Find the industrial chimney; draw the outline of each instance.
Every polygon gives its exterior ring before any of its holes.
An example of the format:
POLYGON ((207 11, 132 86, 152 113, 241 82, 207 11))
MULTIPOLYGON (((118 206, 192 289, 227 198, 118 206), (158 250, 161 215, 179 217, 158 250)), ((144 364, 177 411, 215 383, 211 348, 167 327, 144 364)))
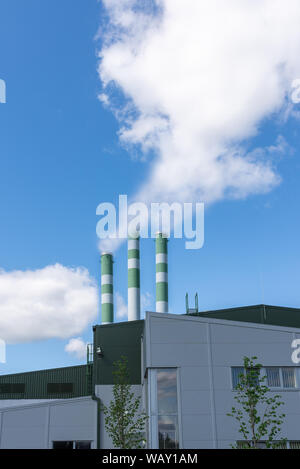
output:
POLYGON ((128 239, 128 321, 140 320, 140 239, 138 234, 135 236, 129 236, 128 239))
POLYGON ((113 257, 111 253, 102 253, 101 258, 101 320, 102 324, 108 324, 114 322, 114 317, 113 294, 113 257))
POLYGON ((167 238, 162 235, 164 234, 160 232, 156 234, 156 312, 160 312, 163 313, 168 312, 168 263, 167 242, 167 238))

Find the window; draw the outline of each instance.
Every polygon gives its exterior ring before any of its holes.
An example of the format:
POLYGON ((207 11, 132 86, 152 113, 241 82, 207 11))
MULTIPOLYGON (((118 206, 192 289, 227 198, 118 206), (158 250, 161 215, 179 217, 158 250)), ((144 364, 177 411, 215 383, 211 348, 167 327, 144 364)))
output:
MULTIPOLYGON (((238 385, 239 384, 240 384, 241 375, 244 375, 245 373, 245 368, 243 367, 233 367, 231 368, 232 376, 232 385, 233 389, 236 389, 238 385)), ((256 375, 250 380, 249 378, 249 385, 252 386, 256 386, 259 382, 259 377, 260 376, 256 375)), ((248 369, 247 372, 248 374, 248 369)))
POLYGON ((266 367, 266 372, 267 382, 268 386, 274 388, 281 387, 280 376, 280 371, 279 367, 268 367, 267 369, 266 367))
MULTIPOLYGON (((247 449, 251 448, 251 442, 249 441, 238 441, 237 444, 238 449, 247 449)), ((266 443, 264 441, 260 441, 258 442, 257 443, 257 448, 260 449, 266 449, 266 443)))
POLYGON ((158 427, 159 449, 175 449, 179 447, 178 442, 178 419, 177 412, 178 414, 177 391, 177 369, 162 369, 157 371, 157 396, 158 418, 158 427))
MULTIPOLYGON (((276 447, 276 449, 300 449, 300 441, 284 441, 279 443, 276 447)), ((238 449, 241 449, 250 448, 250 442, 248 441, 237 441, 237 445, 238 449)), ((259 442, 258 443, 258 448, 261 449, 266 449, 266 443, 265 441, 261 441, 259 442)), ((276 439, 274 442, 276 443, 276 439)))
POLYGON ((290 441, 289 444, 289 448, 292 449, 298 449, 299 451, 300 447, 300 441, 290 441))
POLYGON ((69 393, 69 394, 73 392, 73 383, 48 383, 47 386, 47 393, 52 394, 58 394, 69 393))
POLYGON ((236 389, 237 386, 240 382, 240 378, 244 373, 244 368, 242 367, 233 367, 231 368, 232 374, 232 385, 233 389, 236 389))
POLYGON ((152 369, 148 370, 149 391, 150 403, 150 444, 152 448, 167 449, 175 449, 179 448, 178 406, 177 375, 177 368, 162 368, 160 369, 152 369))
POLYGON ((271 388, 291 389, 299 387, 300 381, 297 385, 296 372, 298 367, 265 367, 266 378, 267 376, 266 384, 271 388))
POLYGON ((282 375, 283 387, 286 388, 294 388, 296 387, 295 370, 293 367, 285 367, 283 368, 282 369, 282 375))
POLYGON ((53 449, 73 449, 73 441, 53 441, 53 449))
POLYGON ((52 444, 53 449, 65 449, 69 450, 76 449, 90 449, 91 447, 91 441, 53 441, 53 446, 52 444))
MULTIPOLYGON (((266 376, 266 380, 262 383, 273 389, 291 389, 300 388, 300 367, 266 367, 261 369, 261 375, 266 376)), ((240 381, 240 376, 245 373, 244 367, 231 367, 232 381, 232 388, 235 390, 240 381)), ((253 384, 256 385, 255 381, 253 384)))
POLYGON ((91 442, 89 441, 76 441, 75 444, 75 449, 90 449, 91 447, 91 442))
POLYGON ((2 383, 4 384, 0 384, 0 394, 12 394, 16 393, 17 394, 24 393, 25 391, 25 383, 2 383))

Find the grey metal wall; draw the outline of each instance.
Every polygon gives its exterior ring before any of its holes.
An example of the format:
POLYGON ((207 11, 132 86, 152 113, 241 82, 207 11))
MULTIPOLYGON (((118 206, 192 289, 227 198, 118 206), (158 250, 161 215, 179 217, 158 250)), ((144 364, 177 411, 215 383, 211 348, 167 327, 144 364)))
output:
POLYGON ((43 449, 52 448, 52 442, 60 440, 65 441, 81 441, 83 440, 92 441, 92 447, 96 447, 96 403, 89 397, 78 398, 58 401, 38 402, 34 404, 20 405, 3 408, 0 408, 0 449, 43 449))
MULTIPOLYGON (((227 448, 239 437, 236 425, 232 418, 227 416, 234 402, 231 380, 231 366, 242 366, 244 356, 257 356, 264 366, 294 366, 291 360, 291 343, 293 339, 300 338, 300 330, 275 326, 193 317, 154 313, 147 313, 144 340, 146 354, 144 368, 151 367, 178 367, 180 387, 179 392, 181 427, 181 436, 184 448, 227 448)), ((284 412, 286 416, 282 434, 290 440, 300 440, 300 390, 279 390, 285 402, 284 412)))
MULTIPOLYGON (((113 397, 112 391, 113 389, 113 385, 95 385, 95 394, 101 399, 101 403, 106 406, 109 406, 110 402, 113 397)), ((105 429, 105 425, 104 416, 103 412, 101 412, 100 423, 100 449, 110 449, 114 448, 113 442, 107 433, 105 429)), ((142 390, 142 385, 132 385, 132 390, 136 397, 141 396, 142 390)))

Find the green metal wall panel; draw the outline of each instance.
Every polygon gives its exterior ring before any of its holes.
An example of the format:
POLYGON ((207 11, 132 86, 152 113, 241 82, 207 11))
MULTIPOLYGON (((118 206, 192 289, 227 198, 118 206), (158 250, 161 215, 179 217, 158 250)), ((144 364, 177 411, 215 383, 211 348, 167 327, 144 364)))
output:
POLYGON ((0 393, 0 399, 52 399, 71 398, 89 395, 91 394, 91 390, 88 385, 88 380, 87 365, 80 365, 78 366, 50 369, 0 376, 0 391, 1 389, 1 385, 6 383, 13 384, 25 384, 25 393, 0 393), (72 383, 73 392, 59 393, 47 393, 47 387, 49 383, 72 383))
POLYGON ((144 328, 144 320, 110 324, 99 326, 94 326, 94 384, 113 384, 113 363, 118 360, 123 356, 127 357, 129 366, 130 384, 141 384, 141 339, 144 328), (102 357, 97 356, 96 350, 100 345, 103 355, 102 357))

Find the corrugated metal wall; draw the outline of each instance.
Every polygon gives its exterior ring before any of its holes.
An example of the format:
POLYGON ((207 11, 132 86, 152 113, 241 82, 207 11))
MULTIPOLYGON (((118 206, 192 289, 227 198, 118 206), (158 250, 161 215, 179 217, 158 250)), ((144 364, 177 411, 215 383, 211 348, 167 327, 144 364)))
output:
MULTIPOLYGON (((91 390, 88 384, 87 374, 87 370, 88 365, 80 365, 76 366, 51 369, 15 374, 0 376, 0 399, 52 399, 70 398, 91 395, 91 390), (72 383, 72 392, 64 392, 50 393, 46 390, 49 383, 72 383), (1 392, 1 386, 8 383, 11 384, 25 384, 25 392, 11 392, 9 393, 1 392)), ((2 391, 5 390, 5 386, 3 386, 2 391)))

